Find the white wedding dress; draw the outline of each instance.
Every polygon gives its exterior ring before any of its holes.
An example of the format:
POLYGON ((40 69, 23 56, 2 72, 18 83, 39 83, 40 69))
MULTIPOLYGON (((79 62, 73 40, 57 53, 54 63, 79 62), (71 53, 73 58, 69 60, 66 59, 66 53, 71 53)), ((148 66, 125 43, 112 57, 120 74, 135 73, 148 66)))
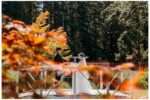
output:
MULTIPOLYGON (((93 90, 91 85, 89 81, 88 82, 89 74, 86 72, 75 72, 72 77, 72 81, 73 87, 72 85, 73 91, 74 94, 85 93, 90 93, 91 90, 93 90)), ((74 66, 79 67, 80 64, 88 65, 86 63, 86 59, 84 58, 83 57, 79 63, 75 63, 77 64, 74 66)))

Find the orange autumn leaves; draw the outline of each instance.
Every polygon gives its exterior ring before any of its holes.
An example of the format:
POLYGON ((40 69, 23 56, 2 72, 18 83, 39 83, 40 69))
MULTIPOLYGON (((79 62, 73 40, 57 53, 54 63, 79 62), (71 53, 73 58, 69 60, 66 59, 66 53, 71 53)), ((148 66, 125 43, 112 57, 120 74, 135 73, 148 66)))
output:
POLYGON ((47 20, 49 16, 49 12, 47 11, 43 12, 42 11, 36 19, 35 22, 32 23, 31 28, 33 33, 43 33, 47 31, 48 31, 49 25, 48 23, 47 25, 47 20))
POLYGON ((3 23, 2 31, 2 43, 3 57, 2 55, 3 62, 3 66, 7 66, 6 65, 13 68, 15 65, 15 68, 23 67, 40 66, 40 65, 43 61, 48 60, 48 55, 51 56, 53 56, 57 47, 64 49, 68 48, 66 32, 65 33, 63 27, 59 27, 59 28, 48 31, 48 26, 47 24, 44 28, 43 23, 45 26, 47 18, 49 12, 42 12, 34 23, 35 24, 30 25, 26 25, 23 21, 17 20, 13 20, 9 17, 3 17, 3 20, 7 21, 3 23), (44 55, 46 53, 47 55, 44 55), (39 20, 40 22, 37 21, 39 20))
POLYGON ((119 90, 124 91, 131 91, 136 90, 141 88, 138 87, 138 83, 142 76, 145 74, 144 69, 139 69, 139 71, 132 77, 128 80, 122 81, 124 82, 120 84, 119 90))
POLYGON ((66 39, 67 35, 66 37, 66 32, 62 31, 64 30, 63 27, 59 27, 58 29, 54 29, 49 32, 48 31, 48 35, 52 41, 56 41, 55 42, 58 46, 60 43, 61 47, 66 47, 67 41, 67 37, 66 39))
POLYGON ((125 73, 122 72, 128 72, 132 68, 136 67, 136 65, 132 63, 128 62, 127 63, 123 63, 115 66, 113 67, 109 67, 109 68, 105 66, 101 65, 93 65, 93 64, 86 66, 82 66, 80 67, 80 71, 88 71, 90 75, 90 81, 91 79, 94 83, 100 85, 98 84, 103 83, 104 86, 107 86, 109 82, 113 81, 112 82, 111 85, 113 87, 116 89, 120 90, 121 91, 132 91, 141 89, 140 85, 139 87, 139 82, 146 72, 145 72, 144 68, 139 69, 135 74, 132 74, 129 79, 124 79, 122 82, 120 79, 120 75, 125 73), (113 76, 118 75, 116 78, 113 76), (102 79, 104 80, 100 80, 100 76, 102 79), (116 75, 113 75, 114 72, 115 74, 116 75), (115 79, 112 81, 113 78, 115 79))

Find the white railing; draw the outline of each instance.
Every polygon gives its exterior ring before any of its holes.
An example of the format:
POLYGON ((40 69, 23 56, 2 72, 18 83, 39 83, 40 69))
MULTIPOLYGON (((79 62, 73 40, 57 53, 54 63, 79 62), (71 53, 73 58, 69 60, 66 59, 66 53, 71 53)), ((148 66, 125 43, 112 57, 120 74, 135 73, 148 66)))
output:
MULTIPOLYGON (((94 90, 91 85, 90 81, 88 80, 89 76, 90 75, 86 72, 82 72, 78 71, 79 72, 74 72, 72 75, 72 86, 71 93, 72 95, 76 95, 82 92, 91 94, 91 91, 95 91, 94 90)), ((71 64, 74 66, 71 66, 72 68, 79 67, 80 64, 87 66, 86 59, 88 58, 82 53, 81 52, 78 56, 74 57, 72 58, 74 58, 74 62, 71 64), (76 61, 78 58, 80 61, 78 64, 76 61)), ((105 90, 103 87, 103 74, 104 73, 100 72, 100 85, 99 83, 100 89, 97 89, 98 90, 97 93, 100 90, 100 91, 107 90, 105 91, 109 90, 111 83, 113 80, 114 79, 119 76, 120 76, 121 80, 123 80, 123 73, 120 73, 120 75, 117 73, 110 82, 106 88, 105 90)), ((44 80, 47 75, 47 71, 50 70, 49 67, 50 66, 42 66, 40 72, 40 79, 44 81, 44 80)), ((31 72, 27 70, 28 75, 34 82, 35 80, 35 79, 31 72)), ((49 92, 54 89, 49 89, 46 94, 47 94, 47 96, 51 94, 53 92, 49 92)), ((43 95, 42 89, 40 89, 41 93, 40 91, 41 94, 39 94, 45 96, 45 94, 43 95)), ((30 83, 30 87, 32 88, 32 86, 30 83)), ((69 91, 71 90, 69 89, 68 89, 69 91)), ((64 77, 63 75, 62 77, 64 77)))

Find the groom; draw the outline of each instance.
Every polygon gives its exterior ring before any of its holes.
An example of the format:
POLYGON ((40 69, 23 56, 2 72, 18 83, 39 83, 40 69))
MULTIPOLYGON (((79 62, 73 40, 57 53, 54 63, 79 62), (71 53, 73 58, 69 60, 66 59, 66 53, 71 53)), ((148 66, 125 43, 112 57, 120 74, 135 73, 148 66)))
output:
MULTIPOLYGON (((62 56, 61 54, 62 50, 61 48, 56 48, 56 53, 54 58, 54 62, 55 60, 59 65, 59 63, 63 63, 65 61, 62 56)), ((56 73, 56 79, 59 80, 60 80, 63 73, 62 72, 62 71, 57 70, 56 73)))

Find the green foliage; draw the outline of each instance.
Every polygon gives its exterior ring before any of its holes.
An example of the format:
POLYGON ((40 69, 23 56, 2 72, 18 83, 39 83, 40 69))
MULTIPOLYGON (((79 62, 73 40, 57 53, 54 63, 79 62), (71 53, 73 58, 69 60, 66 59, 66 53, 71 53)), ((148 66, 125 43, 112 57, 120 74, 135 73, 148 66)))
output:
POLYGON ((145 75, 143 75, 138 83, 138 84, 141 88, 148 89, 148 71, 143 74, 145 75))
POLYGON ((14 70, 8 70, 4 72, 3 71, 3 76, 5 74, 6 77, 13 82, 14 80, 14 82, 18 82, 19 80, 19 72, 14 70))
MULTIPOLYGON (((9 13, 9 15, 16 17, 14 18, 19 18, 19 16, 24 20, 28 19, 31 14, 35 20, 36 12, 38 12, 36 5, 39 3, 43 3, 44 7, 42 8, 51 12, 51 14, 48 21, 51 26, 51 28, 59 26, 63 26, 67 32, 69 44, 71 48, 73 54, 76 54, 80 52, 84 52, 90 59, 97 59, 99 58, 109 60, 124 61, 128 55, 131 55, 134 62, 138 62, 147 63, 148 56, 148 2, 144 1, 139 2, 137 1, 120 1, 116 2, 36 2, 38 3, 33 2, 29 5, 25 4, 22 9, 20 9, 17 13, 12 12, 12 8, 14 12, 19 10, 10 6, 8 6, 8 2, 3 2, 3 13, 9 13)), ((17 5, 18 8, 17 3, 12 3, 12 5, 17 5)), ((21 4, 26 2, 18 2, 21 4)))
POLYGON ((107 23, 107 29, 112 28, 110 31, 112 32, 112 37, 115 37, 115 38, 112 39, 117 39, 117 41, 113 44, 117 46, 117 50, 114 53, 116 54, 116 58, 117 60, 124 59, 128 56, 126 55, 132 55, 135 62, 142 62, 146 63, 148 56, 147 48, 148 40, 147 35, 148 37, 148 27, 147 29, 148 23, 148 7, 147 2, 115 2, 111 4, 102 12, 102 13, 105 18, 105 23, 107 23), (116 35, 116 37, 115 36, 113 35, 116 35), (116 25, 116 29, 115 27, 116 25))

